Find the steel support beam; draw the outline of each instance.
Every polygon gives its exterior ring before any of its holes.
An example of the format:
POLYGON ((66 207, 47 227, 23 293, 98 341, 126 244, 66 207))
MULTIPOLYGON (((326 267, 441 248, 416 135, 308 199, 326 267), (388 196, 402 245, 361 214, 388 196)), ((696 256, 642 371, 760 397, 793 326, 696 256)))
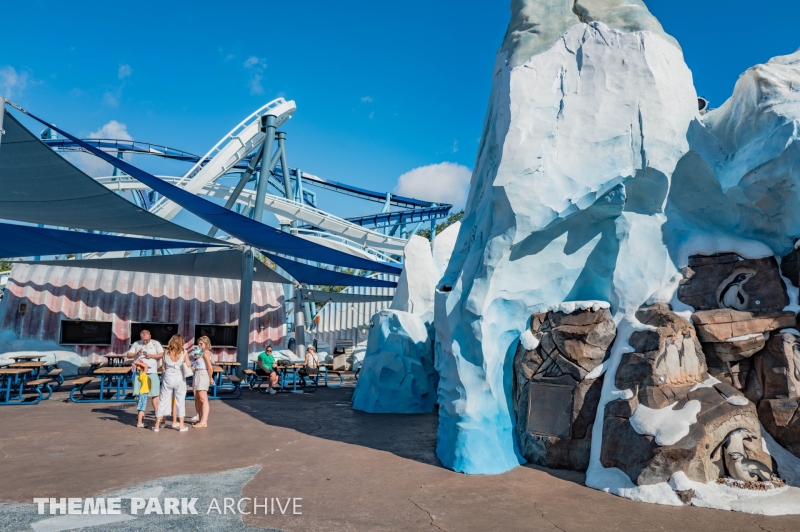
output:
MULTIPOLYGON (((256 202, 254 207, 254 211, 253 219, 259 222, 262 222, 264 203, 269 177, 269 173, 264 173, 263 168, 258 181, 256 193, 256 202)), ((263 156, 264 159, 271 158, 271 151, 275 137, 277 118, 273 115, 268 115, 262 118, 262 123, 265 131, 266 137, 264 141, 267 150, 263 156)))
POLYGON ((295 316, 295 331, 296 353, 298 357, 304 358, 306 353, 305 338, 305 327, 304 306, 302 292, 302 285, 295 286, 295 304, 294 308, 295 316))
MULTIPOLYGON (((262 143, 258 151, 251 161, 244 173, 242 175, 234 190, 226 202, 225 207, 227 209, 231 209, 236 203, 243 190, 249 181, 251 177, 262 158, 266 147, 266 143, 262 143)), ((214 237, 218 231, 217 226, 212 226, 208 233, 208 236, 214 237)))
POLYGON ((237 344, 237 361, 240 365, 237 373, 240 379, 243 379, 243 371, 248 368, 250 330, 251 318, 251 310, 254 266, 254 254, 252 248, 244 247, 242 255, 242 270, 240 294, 239 317, 237 344))

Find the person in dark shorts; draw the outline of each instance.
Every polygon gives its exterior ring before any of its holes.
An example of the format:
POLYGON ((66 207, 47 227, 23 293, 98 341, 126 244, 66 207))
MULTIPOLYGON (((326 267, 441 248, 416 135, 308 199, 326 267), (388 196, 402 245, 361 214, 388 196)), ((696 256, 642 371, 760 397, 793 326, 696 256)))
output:
POLYGON ((256 363, 256 374, 261 377, 268 378, 270 383, 267 391, 271 394, 275 394, 278 381, 278 376, 275 370, 275 360, 272 354, 273 346, 267 346, 266 350, 258 356, 256 363))

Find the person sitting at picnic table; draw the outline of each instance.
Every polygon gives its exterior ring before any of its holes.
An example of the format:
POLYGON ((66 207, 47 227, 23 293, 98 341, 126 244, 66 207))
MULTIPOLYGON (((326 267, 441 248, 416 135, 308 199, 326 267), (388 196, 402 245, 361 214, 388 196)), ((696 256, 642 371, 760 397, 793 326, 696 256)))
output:
POLYGON ((210 409, 208 397, 208 392, 209 388, 212 383, 209 373, 209 369, 213 367, 211 360, 211 341, 207 336, 203 336, 198 339, 197 346, 193 352, 193 359, 191 363, 194 370, 193 379, 193 384, 195 407, 198 414, 189 420, 195 428, 206 428, 210 409))
POLYGON ((134 379, 134 387, 133 394, 140 397, 137 406, 138 413, 137 422, 137 428, 144 428, 144 416, 146 408, 147 397, 151 397, 154 414, 159 405, 160 381, 157 371, 159 362, 164 356, 164 350, 161 344, 157 341, 151 339, 151 335, 148 330, 144 329, 140 333, 140 340, 133 343, 127 353, 127 358, 134 358, 134 364, 145 363, 147 367, 146 373, 146 377, 149 381, 149 389, 142 400, 142 394, 140 394, 141 382, 140 378, 134 379))
POLYGON ((186 376, 192 374, 184 347, 184 341, 182 335, 176 334, 169 341, 164 359, 164 370, 159 399, 159 406, 156 413, 156 421, 152 431, 158 432, 161 421, 171 410, 174 398, 179 422, 178 431, 183 432, 188 431, 188 427, 184 426, 185 410, 185 398, 187 389, 186 382, 186 376))
POLYGON ((313 345, 309 345, 308 344, 304 361, 304 367, 299 370, 299 374, 304 377, 311 377, 317 374, 319 366, 319 360, 317 352, 316 354, 316 349, 313 345))
POLYGON ((276 392, 275 388, 278 382, 278 375, 274 368, 275 366, 275 360, 272 354, 273 346, 267 346, 266 350, 259 355, 256 362, 256 374, 259 376, 268 378, 270 384, 268 390, 269 394, 275 394, 276 392))

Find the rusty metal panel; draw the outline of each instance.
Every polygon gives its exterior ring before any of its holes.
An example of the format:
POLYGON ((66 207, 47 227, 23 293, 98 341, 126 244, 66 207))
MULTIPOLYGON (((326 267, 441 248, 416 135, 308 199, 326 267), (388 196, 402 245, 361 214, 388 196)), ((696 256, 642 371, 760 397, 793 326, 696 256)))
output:
MULTIPOLYGON (((0 330, 11 329, 22 339, 59 341, 61 319, 111 321, 113 325, 112 346, 74 346, 75 351, 83 357, 85 363, 98 362, 101 355, 125 353, 130 345, 130 322, 160 322, 177 323, 188 345, 194 342, 194 325, 198 323, 238 324, 240 282, 236 280, 121 271, 28 264, 14 264, 0 312, 0 330), (27 303, 26 313, 19 313, 19 303, 27 303)), ((249 353, 260 351, 269 343, 279 345, 285 336, 285 325, 283 308, 284 296, 282 284, 254 282, 249 353)), ((235 348, 213 350, 224 360, 236 360, 235 348)))

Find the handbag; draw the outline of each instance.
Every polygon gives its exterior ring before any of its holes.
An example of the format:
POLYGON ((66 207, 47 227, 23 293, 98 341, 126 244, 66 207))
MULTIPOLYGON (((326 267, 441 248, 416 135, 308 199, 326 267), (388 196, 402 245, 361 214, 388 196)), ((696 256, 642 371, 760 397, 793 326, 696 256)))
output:
POLYGON ((181 371, 184 378, 185 379, 192 377, 193 377, 193 373, 189 367, 187 367, 183 362, 180 367, 181 367, 181 371))

